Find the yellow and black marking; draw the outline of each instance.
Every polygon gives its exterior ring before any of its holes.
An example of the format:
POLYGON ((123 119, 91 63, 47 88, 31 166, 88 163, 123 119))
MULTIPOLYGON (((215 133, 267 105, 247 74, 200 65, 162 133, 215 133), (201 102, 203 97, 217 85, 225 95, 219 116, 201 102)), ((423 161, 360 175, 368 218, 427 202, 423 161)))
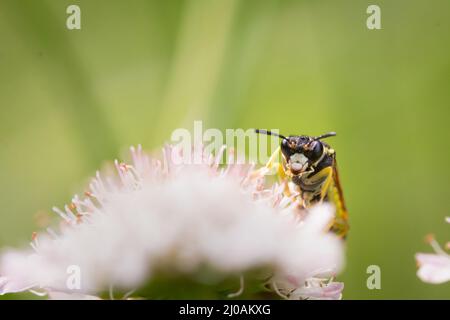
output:
MULTIPOLYGON (((348 215, 339 178, 336 160, 336 153, 330 146, 320 140, 329 137, 337 135, 332 132, 316 137, 303 135, 285 136, 264 130, 256 130, 257 133, 278 136, 281 140, 280 147, 273 153, 268 162, 262 170, 267 171, 275 169, 281 180, 285 182, 292 181, 297 188, 301 205, 305 208, 309 208, 312 204, 328 201, 333 202, 336 208, 336 213, 334 221, 330 228, 334 232, 345 239, 349 229, 348 220, 348 215), (280 150, 282 155, 282 163, 277 162, 280 150)), ((287 182, 285 190, 286 195, 291 196, 287 182)))

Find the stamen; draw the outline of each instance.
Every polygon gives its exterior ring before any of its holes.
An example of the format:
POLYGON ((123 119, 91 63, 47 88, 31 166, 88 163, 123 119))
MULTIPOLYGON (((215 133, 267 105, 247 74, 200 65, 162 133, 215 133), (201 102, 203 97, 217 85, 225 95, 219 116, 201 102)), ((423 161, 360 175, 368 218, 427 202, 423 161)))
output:
POLYGON ((58 237, 58 236, 54 230, 49 227, 46 229, 49 234, 55 239, 59 238, 58 237))
POLYGON ((47 292, 39 292, 32 289, 27 290, 31 293, 32 293, 38 296, 43 297, 47 295, 47 292))
POLYGON ((428 242, 436 253, 439 254, 443 255, 447 255, 447 253, 441 248, 439 244, 435 239, 433 234, 430 234, 426 236, 426 242, 428 242))
POLYGON ((113 290, 113 286, 111 283, 109 286, 109 296, 110 300, 115 300, 114 297, 113 290))
POLYGON ((33 232, 31 237, 32 241, 30 243, 31 246, 37 253, 39 245, 38 236, 37 232, 33 232))
POLYGON ((38 253, 38 249, 34 242, 30 242, 30 245, 36 253, 37 251, 38 253))
POLYGON ((126 163, 122 162, 119 164, 119 167, 125 172, 129 171, 128 170, 128 166, 129 167, 126 163))
POLYGON ((220 163, 226 149, 226 147, 224 144, 219 150, 214 160, 213 164, 213 168, 216 169, 219 167, 220 163))
POLYGON ((58 208, 57 207, 53 207, 52 210, 60 216, 64 221, 69 222, 71 221, 69 217, 63 212, 58 208))
POLYGON ((135 292, 136 292, 137 289, 135 289, 128 291, 122 298, 122 300, 126 300, 127 299, 135 292))
POLYGON ((76 219, 76 218, 72 211, 69 207, 70 206, 65 205, 65 210, 68 216, 70 216, 72 220, 76 219))
POLYGON ((229 298, 234 298, 239 296, 243 293, 244 289, 244 277, 242 274, 240 277, 240 287, 238 291, 234 293, 231 293, 226 296, 229 298))
POLYGON ((285 295, 280 292, 278 286, 277 286, 275 281, 272 281, 272 286, 274 290, 278 295, 284 299, 288 300, 289 298, 289 297, 285 295))

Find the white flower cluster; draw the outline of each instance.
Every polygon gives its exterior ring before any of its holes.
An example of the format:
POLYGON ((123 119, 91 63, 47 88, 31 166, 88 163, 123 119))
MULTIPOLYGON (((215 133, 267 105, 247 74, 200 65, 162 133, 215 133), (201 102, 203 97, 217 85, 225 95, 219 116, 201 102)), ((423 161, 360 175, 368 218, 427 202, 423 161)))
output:
POLYGON ((147 283, 160 269, 188 274, 205 265, 218 272, 238 274, 253 268, 270 266, 273 271, 272 284, 277 293, 286 298, 340 299, 343 283, 330 282, 330 278, 342 269, 344 257, 341 240, 326 230, 335 215, 330 204, 313 207, 306 216, 301 216, 295 202, 284 196, 281 185, 264 186, 264 177, 252 175, 253 167, 240 165, 219 166, 221 154, 215 156, 204 153, 204 149, 194 150, 192 157, 202 157, 202 164, 176 164, 170 159, 182 151, 167 145, 160 161, 143 153, 141 148, 131 149, 132 165, 116 162, 117 176, 101 177, 98 172, 83 200, 77 195, 64 210, 54 209, 62 218, 61 229, 33 235, 32 250, 7 250, 0 257, 0 294, 28 290, 43 291, 57 297, 58 292, 73 293, 73 298, 80 298, 84 294, 95 294, 113 287, 131 291, 147 283), (72 265, 80 268, 80 287, 75 290, 67 285, 68 269, 72 265))

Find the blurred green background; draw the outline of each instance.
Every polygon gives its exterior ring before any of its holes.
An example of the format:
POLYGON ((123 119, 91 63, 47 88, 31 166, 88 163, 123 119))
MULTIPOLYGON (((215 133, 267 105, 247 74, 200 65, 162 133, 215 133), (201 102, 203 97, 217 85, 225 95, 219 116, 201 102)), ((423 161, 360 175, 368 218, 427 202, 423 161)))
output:
MULTIPOLYGON (((0 247, 25 245, 53 205, 61 206, 83 188, 88 178, 106 161, 122 156, 128 146, 140 143, 148 150, 158 148, 169 139, 173 129, 180 127, 192 128, 193 119, 204 120, 204 127, 231 128, 279 128, 285 134, 298 133, 317 134, 333 130, 339 135, 330 141, 337 151, 341 177, 351 218, 346 270, 340 278, 345 281, 344 299, 375 299, 450 298, 450 285, 425 285, 416 276, 415 251, 432 251, 423 239, 426 234, 433 232, 441 244, 450 239, 444 217, 450 215, 449 121, 450 111, 450 6, 449 0, 421 1, 364 1, 360 0, 326 1, 262 1, 250 0, 130 1, 0 0, 0 247), (81 6, 82 29, 70 31, 66 27, 66 8, 70 3, 81 6), (382 30, 367 30, 366 9, 369 4, 379 4, 382 15, 382 30), (379 265, 382 272, 382 290, 368 290, 366 268, 373 264, 379 265)), ((30 297, 26 295, 13 295, 6 298, 30 297)))

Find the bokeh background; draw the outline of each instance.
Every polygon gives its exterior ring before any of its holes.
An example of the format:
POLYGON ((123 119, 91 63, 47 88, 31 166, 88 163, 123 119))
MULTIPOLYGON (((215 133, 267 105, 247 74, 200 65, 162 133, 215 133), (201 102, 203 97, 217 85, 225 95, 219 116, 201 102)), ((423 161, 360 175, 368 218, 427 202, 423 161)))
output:
MULTIPOLYGON (((305 133, 314 135, 333 130, 338 132, 338 137, 329 140, 337 151, 342 182, 351 217, 351 232, 348 239, 347 266, 340 279, 345 281, 344 299, 450 299, 450 283, 437 286, 423 283, 416 277, 415 251, 432 251, 423 239, 431 231, 442 244, 450 238, 444 217, 450 215, 450 153, 449 149, 450 83, 450 2, 446 0, 425 1, 413 0, 379 1, 349 0, 338 1, 224 0, 152 1, 98 0, 94 1, 38 0, 0 0, 0 247, 27 245, 32 232, 45 223, 53 205, 61 206, 82 189, 89 177, 107 161, 123 156, 128 146, 140 143, 148 150, 158 149, 169 138, 173 129, 180 127, 192 128, 193 119, 204 120, 204 127, 229 128, 279 128, 282 133, 305 133), (66 8, 70 3, 81 6, 82 30, 66 30, 66 8), (382 15, 382 30, 367 30, 366 9, 369 4, 379 4, 382 15), (380 265, 382 274, 382 290, 368 290, 366 268, 373 264, 380 265)), ((21 294, 2 298, 29 298, 33 296, 21 294)))

